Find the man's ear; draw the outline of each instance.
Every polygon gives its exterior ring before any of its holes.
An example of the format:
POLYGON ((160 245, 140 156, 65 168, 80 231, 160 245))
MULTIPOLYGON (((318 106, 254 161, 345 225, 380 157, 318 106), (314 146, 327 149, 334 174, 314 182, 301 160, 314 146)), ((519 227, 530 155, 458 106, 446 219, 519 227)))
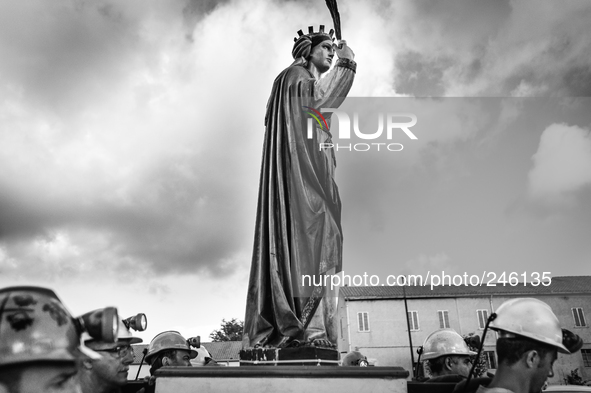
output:
POLYGON ((165 355, 162 359, 162 365, 165 366, 170 366, 171 360, 166 356, 165 355))
POLYGON ((93 368, 93 365, 91 360, 85 359, 86 360, 82 360, 81 363, 83 369, 90 370, 93 368))
POLYGON ((451 357, 447 356, 444 360, 444 366, 446 369, 451 371, 452 369, 452 367, 453 361, 451 357))
POLYGON ((539 353, 535 350, 530 350, 524 354, 525 358, 525 362, 528 368, 537 368, 541 359, 539 353))

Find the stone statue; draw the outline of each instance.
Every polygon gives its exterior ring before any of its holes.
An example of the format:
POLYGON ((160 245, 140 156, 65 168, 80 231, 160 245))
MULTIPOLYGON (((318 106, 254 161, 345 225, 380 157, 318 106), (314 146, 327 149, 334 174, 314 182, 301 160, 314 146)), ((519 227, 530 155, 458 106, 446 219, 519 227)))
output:
POLYGON ((341 271, 342 257, 341 201, 334 177, 336 162, 333 149, 319 149, 320 143, 332 143, 327 122, 314 123, 313 135, 308 135, 308 111, 323 108, 337 108, 345 98, 352 85, 356 69, 353 51, 341 40, 338 46, 333 43, 333 30, 326 34, 322 25, 317 33, 310 26, 308 35, 299 31, 292 52, 295 61, 275 79, 267 105, 262 165, 260 179, 253 256, 248 290, 243 342, 243 347, 282 347, 303 343, 332 348, 336 342, 335 297, 327 293, 328 288, 302 284, 302 274, 318 278, 341 271))

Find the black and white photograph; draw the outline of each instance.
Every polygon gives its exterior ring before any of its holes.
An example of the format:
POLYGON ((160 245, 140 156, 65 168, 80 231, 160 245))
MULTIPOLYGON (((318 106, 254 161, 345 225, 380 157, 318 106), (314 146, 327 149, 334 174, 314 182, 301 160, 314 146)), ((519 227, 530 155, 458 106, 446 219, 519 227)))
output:
POLYGON ((0 393, 59 392, 226 392, 256 389, 267 391, 359 391, 410 393, 492 393, 591 392, 591 3, 587 0, 141 0, 0 0, 0 393))

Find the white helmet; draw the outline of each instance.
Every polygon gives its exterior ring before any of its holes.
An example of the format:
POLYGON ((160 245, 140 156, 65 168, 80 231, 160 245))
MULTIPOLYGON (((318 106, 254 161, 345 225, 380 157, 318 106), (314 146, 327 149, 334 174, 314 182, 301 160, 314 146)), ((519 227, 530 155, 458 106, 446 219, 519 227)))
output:
POLYGON ((557 318, 548 305, 540 300, 532 298, 516 298, 505 302, 496 310, 497 318, 490 323, 490 328, 500 332, 501 337, 515 337, 515 335, 529 338, 534 340, 555 347, 559 352, 570 354, 569 350, 563 345, 563 333, 557 318))
POLYGON ((358 351, 352 351, 348 353, 347 353, 342 360, 341 363, 342 366, 352 366, 367 367, 369 364, 367 357, 358 351))
POLYGON ((453 355, 460 356, 473 356, 477 354, 470 350, 463 338, 453 329, 441 329, 433 332, 424 340, 422 360, 429 360, 444 356, 449 356, 453 355))
POLYGON ((205 366, 207 362, 207 358, 212 358, 211 354, 209 352, 205 347, 201 345, 198 349, 196 347, 197 355, 195 358, 191 363, 196 366, 205 366))

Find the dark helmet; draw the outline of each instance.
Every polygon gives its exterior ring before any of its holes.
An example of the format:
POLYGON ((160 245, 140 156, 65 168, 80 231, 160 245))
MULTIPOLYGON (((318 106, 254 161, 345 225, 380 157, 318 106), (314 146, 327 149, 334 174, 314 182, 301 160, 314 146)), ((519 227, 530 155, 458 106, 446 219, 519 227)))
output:
POLYGON ((39 287, 11 287, 0 289, 0 366, 40 361, 73 362, 84 355, 91 358, 101 358, 98 354, 80 344, 80 334, 73 318, 52 290, 39 287))

